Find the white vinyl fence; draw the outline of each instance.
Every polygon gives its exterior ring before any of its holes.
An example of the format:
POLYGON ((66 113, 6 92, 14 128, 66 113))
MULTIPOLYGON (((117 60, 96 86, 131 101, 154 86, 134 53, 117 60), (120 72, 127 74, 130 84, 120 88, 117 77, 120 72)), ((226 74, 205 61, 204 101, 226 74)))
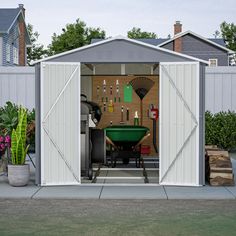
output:
MULTIPOLYGON (((236 111, 236 66, 222 66, 218 67, 206 67, 206 99, 205 110, 208 110, 214 113, 231 110, 232 111, 236 111)), ((35 108, 35 72, 34 67, 0 67, 0 106, 2 106, 9 100, 17 104, 21 104, 29 109, 35 108)))
POLYGON ((0 66, 0 106, 4 106, 7 101, 10 101, 19 105, 22 105, 26 107, 31 110, 35 107, 35 68, 33 67, 6 67, 0 66))
POLYGON ((222 111, 236 111, 236 66, 222 66, 218 67, 206 67, 206 99, 205 110, 211 111, 212 113, 216 113, 222 111))

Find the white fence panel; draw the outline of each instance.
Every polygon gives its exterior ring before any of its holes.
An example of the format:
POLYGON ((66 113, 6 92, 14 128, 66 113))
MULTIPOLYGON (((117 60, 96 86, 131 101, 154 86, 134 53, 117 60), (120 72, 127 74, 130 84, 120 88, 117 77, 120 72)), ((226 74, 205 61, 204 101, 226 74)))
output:
POLYGON ((4 106, 7 101, 10 101, 19 105, 22 105, 31 110, 36 107, 35 106, 35 68, 33 67, 6 67, 0 66, 0 106, 4 106))
POLYGON ((218 67, 206 67, 206 99, 205 110, 211 111, 212 113, 216 113, 222 111, 236 111, 236 67, 222 66, 218 67))

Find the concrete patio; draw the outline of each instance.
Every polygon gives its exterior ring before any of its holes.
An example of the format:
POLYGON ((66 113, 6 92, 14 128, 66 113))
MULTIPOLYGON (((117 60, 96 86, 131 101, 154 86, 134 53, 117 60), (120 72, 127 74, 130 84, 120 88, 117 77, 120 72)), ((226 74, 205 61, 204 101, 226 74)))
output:
MULTIPOLYGON (((28 186, 24 187, 13 187, 9 185, 6 176, 0 176, 0 198, 5 199, 23 198, 30 199, 167 199, 207 199, 211 200, 222 199, 236 199, 236 186, 230 187, 213 187, 208 185, 201 187, 187 187, 165 186, 161 186, 156 184, 138 185, 131 185, 129 186, 120 184, 115 186, 107 185, 92 184, 73 186, 63 186, 41 187, 35 185, 33 173, 32 172, 32 177, 28 186)), ((232 158, 233 169, 236 174, 236 160, 232 158)))

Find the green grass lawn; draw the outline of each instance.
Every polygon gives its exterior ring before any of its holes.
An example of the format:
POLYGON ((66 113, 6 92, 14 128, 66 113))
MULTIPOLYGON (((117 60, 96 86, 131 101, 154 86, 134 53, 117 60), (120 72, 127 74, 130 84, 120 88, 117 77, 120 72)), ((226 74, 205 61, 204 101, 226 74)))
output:
POLYGON ((145 235, 202 235, 225 235, 236 235, 236 200, 215 201, 157 200, 133 200, 70 200, 7 200, 0 202, 0 209, 1 213, 0 220, 0 235, 90 235, 112 236, 115 235, 130 235, 134 236, 145 235))

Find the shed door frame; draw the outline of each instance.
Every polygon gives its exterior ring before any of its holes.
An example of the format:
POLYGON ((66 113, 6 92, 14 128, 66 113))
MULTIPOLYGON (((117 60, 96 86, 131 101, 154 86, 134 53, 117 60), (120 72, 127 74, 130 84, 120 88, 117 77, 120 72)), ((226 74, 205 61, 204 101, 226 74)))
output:
MULTIPOLYGON (((160 175, 159 184, 162 185, 169 185, 196 186, 200 186, 200 164, 199 147, 200 149, 199 142, 199 128, 200 130, 199 122, 200 122, 199 118, 200 106, 199 108, 200 100, 200 83, 199 62, 160 62, 160 66, 159 93, 159 108, 160 112, 159 121, 159 150, 160 162, 159 177, 160 175), (163 94, 162 87, 163 80, 162 74, 163 72, 161 68, 163 65, 163 68, 166 64, 166 66, 173 65, 196 65, 196 97, 195 106, 196 108, 194 112, 191 111, 188 106, 187 101, 186 104, 184 98, 181 93, 176 86, 170 76, 169 80, 172 86, 176 91, 177 95, 182 101, 187 109, 192 116, 195 112, 194 119, 196 119, 196 128, 194 132, 193 130, 193 134, 195 132, 196 141, 195 146, 196 144, 196 154, 195 158, 196 164, 195 162, 196 168, 196 182, 191 184, 183 183, 178 182, 178 179, 176 182, 170 181, 172 182, 166 181, 164 180, 164 176, 165 178, 167 173, 164 173, 163 169, 162 168, 162 158, 166 158, 162 154, 162 136, 163 138, 162 131, 162 125, 163 121, 162 112, 164 108, 162 106, 162 101, 165 95, 163 94)), ((176 157, 177 160, 178 158, 179 152, 181 152, 182 147, 186 145, 185 141, 177 154, 176 152, 176 156, 171 162, 169 168, 167 168, 166 172, 168 172, 171 168, 176 157)), ((187 139, 191 138, 191 133, 187 139)), ((168 73, 167 71, 163 73, 168 73)))
MULTIPOLYGON (((44 183, 45 172, 44 169, 44 158, 45 160, 44 151, 44 121, 45 117, 44 116, 46 115, 44 109, 44 78, 45 80, 44 73, 44 69, 45 65, 73 65, 77 66, 70 76, 69 80, 66 83, 60 92, 53 105, 49 110, 47 116, 53 108, 58 101, 60 96, 63 94, 71 80, 72 80, 74 75, 76 71, 79 71, 79 80, 77 90, 79 94, 80 92, 81 68, 81 63, 79 62, 41 62, 40 71, 41 69, 40 90, 40 95, 41 99, 40 106, 40 124, 41 128, 40 135, 41 149, 40 153, 41 157, 41 185, 47 186, 54 185, 80 185, 81 183, 81 167, 80 162, 81 158, 81 154, 80 147, 81 149, 80 140, 80 105, 78 105, 78 123, 79 121, 78 130, 78 144, 79 150, 76 154, 79 161, 78 160, 78 165, 79 173, 74 174, 72 169, 70 165, 62 155, 61 159, 62 158, 64 163, 68 168, 74 177, 75 181, 69 182, 63 184, 59 182, 49 183, 44 183)), ((78 96, 78 104, 80 104, 80 96, 78 96)), ((60 150, 57 150, 60 154, 61 156, 60 150)))

